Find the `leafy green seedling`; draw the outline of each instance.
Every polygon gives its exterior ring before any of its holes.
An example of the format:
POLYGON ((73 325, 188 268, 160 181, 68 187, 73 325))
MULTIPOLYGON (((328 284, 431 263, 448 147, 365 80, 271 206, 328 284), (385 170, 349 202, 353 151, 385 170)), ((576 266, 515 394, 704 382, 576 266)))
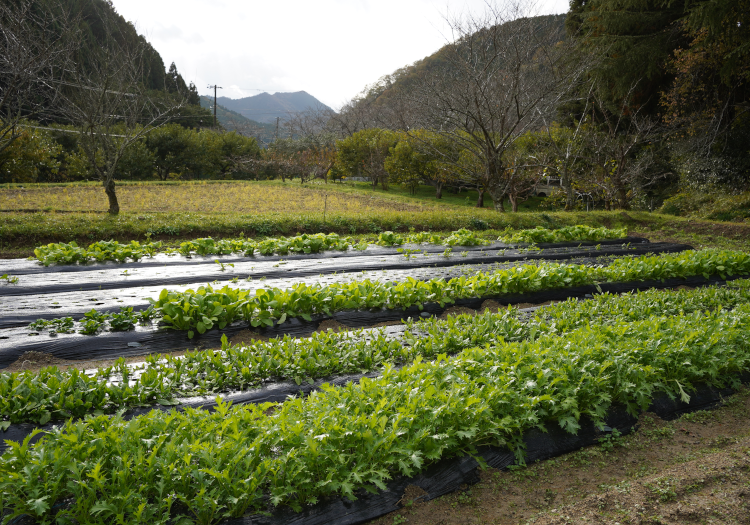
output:
POLYGON ((109 314, 104 313, 100 313, 95 309, 93 309, 88 312, 84 314, 84 318, 79 321, 84 322, 87 320, 91 320, 95 321, 99 323, 103 323, 108 317, 109 319, 109 314))
POLYGON ((82 321, 81 330, 80 328, 78 332, 85 335, 95 335, 99 332, 103 325, 103 323, 93 319, 86 319, 82 321))
POLYGON ((12 276, 6 273, 1 276, 0 275, 0 279, 4 280, 7 284, 16 284, 19 282, 19 278, 16 276, 12 276))
POLYGON ((219 266, 220 264, 220 271, 222 271, 222 272, 226 270, 226 267, 230 267, 234 268, 234 263, 223 263, 217 259, 215 261, 219 266))
POLYGON ((415 253, 419 252, 419 250, 413 249, 408 249, 400 248, 396 250, 398 251, 396 252, 403 254, 404 256, 407 260, 411 259, 414 255, 415 253))
POLYGON ((140 324, 146 324, 158 316, 159 312, 151 305, 146 309, 136 313, 134 315, 140 324))
POLYGON ((114 332, 117 331, 125 331, 132 330, 135 326, 136 321, 138 320, 134 312, 132 307, 122 307, 120 313, 111 314, 110 321, 110 330, 114 332))

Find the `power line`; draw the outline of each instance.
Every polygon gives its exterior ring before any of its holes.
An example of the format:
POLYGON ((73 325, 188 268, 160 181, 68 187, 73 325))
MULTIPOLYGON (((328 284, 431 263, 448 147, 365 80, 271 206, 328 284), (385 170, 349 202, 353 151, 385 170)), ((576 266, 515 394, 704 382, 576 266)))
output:
POLYGON ((91 87, 64 81, 58 80, 48 79, 49 82, 55 83, 72 87, 94 91, 102 91, 114 94, 128 96, 133 98, 139 95, 132 93, 128 93, 111 90, 103 89, 99 87, 91 87))
MULTIPOLYGON (((30 128, 34 129, 38 129, 55 132, 61 132, 79 134, 87 134, 79 130, 71 130, 59 128, 55 128, 35 126, 23 124, 18 124, 17 127, 30 128)), ((125 138, 129 138, 128 136, 115 134, 97 133, 99 135, 103 135, 115 137, 125 138)))

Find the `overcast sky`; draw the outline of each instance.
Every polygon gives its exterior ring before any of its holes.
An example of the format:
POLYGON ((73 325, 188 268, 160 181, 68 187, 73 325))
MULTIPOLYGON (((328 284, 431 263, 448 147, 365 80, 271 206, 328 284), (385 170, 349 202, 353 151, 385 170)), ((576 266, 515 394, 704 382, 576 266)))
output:
MULTIPOLYGON (((173 60, 187 82, 194 81, 201 94, 209 94, 208 84, 223 86, 220 95, 236 98, 255 95, 261 92, 291 92, 304 90, 335 109, 382 76, 433 53, 446 43, 447 33, 444 19, 445 13, 483 12, 486 0, 113 0, 118 12, 137 27, 160 53, 167 68, 173 60)), ((568 0, 540 0, 538 14, 565 13, 568 8, 568 0)))

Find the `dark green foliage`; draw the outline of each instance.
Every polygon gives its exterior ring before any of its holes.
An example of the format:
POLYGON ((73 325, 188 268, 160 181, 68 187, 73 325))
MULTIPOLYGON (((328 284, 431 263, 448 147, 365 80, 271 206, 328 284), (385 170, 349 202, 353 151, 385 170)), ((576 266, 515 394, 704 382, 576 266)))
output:
POLYGON ((675 48, 688 43, 677 22, 684 14, 684 4, 679 2, 667 3, 660 0, 573 0, 566 21, 566 27, 570 36, 580 40, 584 52, 603 54, 603 61, 591 72, 597 83, 597 91, 617 114, 624 99, 635 108, 646 106, 651 114, 658 112, 659 93, 668 88, 673 78, 666 66, 675 48))
MULTIPOLYGON (((602 113, 611 113, 613 118, 650 117, 668 124, 654 140, 668 155, 658 170, 671 176, 664 179, 674 188, 677 172, 683 190, 732 193, 750 188, 750 166, 747 147, 750 127, 747 103, 750 97, 750 4, 745 0, 698 0, 687 2, 663 0, 573 0, 566 22, 568 33, 579 41, 581 54, 593 53, 602 57, 600 63, 590 72, 599 106, 588 114, 600 125, 606 120, 602 113)), ((581 119, 584 103, 566 105, 560 116, 570 126, 569 114, 581 119)))

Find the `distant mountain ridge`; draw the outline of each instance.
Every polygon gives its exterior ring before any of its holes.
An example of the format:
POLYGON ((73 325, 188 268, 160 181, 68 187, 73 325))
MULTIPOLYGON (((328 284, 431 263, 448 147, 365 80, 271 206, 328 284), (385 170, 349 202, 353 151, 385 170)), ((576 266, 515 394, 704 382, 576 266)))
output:
MULTIPOLYGON (((248 118, 217 103, 217 119, 220 125, 228 131, 234 131, 247 136, 253 136, 258 140, 261 147, 264 147, 274 139, 275 133, 275 124, 267 123, 262 123, 248 118)), ((213 112, 213 97, 201 96, 201 106, 213 112)))
POLYGON ((226 97, 220 97, 216 100, 218 104, 247 118, 262 123, 275 123, 277 117, 284 119, 291 113, 301 112, 310 109, 331 109, 311 95, 304 91, 289 93, 277 93, 273 94, 265 93, 239 99, 233 99, 226 97))

